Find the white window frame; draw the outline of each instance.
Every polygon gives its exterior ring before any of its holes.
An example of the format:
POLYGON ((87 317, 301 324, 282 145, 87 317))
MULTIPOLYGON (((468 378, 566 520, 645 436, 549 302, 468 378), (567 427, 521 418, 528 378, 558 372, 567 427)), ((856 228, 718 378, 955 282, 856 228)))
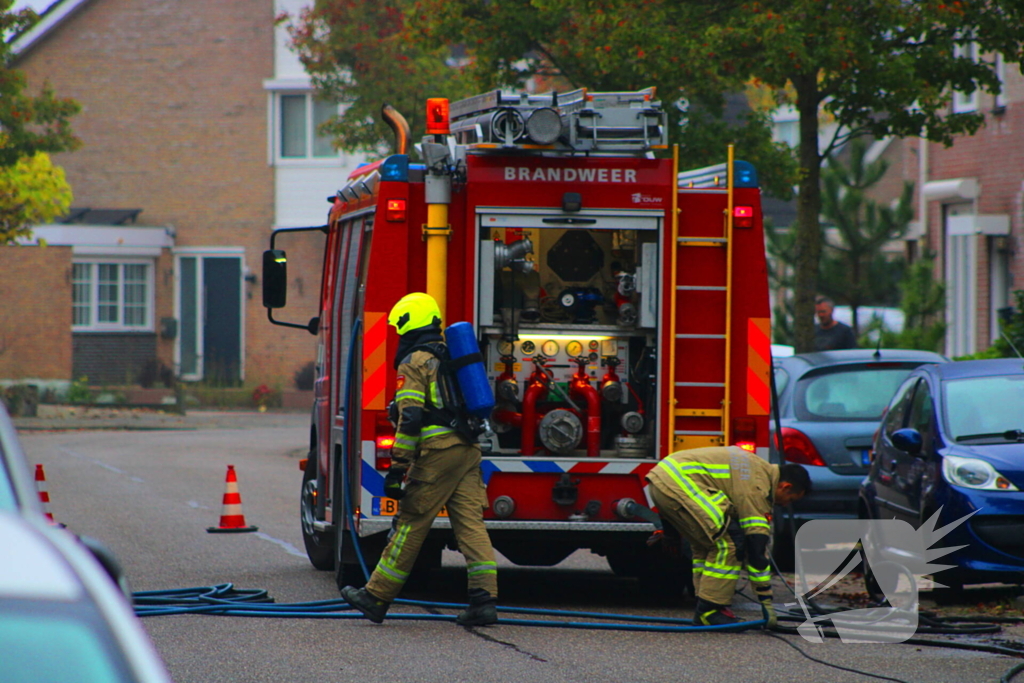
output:
POLYGON ((945 354, 951 357, 971 354, 977 352, 977 313, 978 293, 977 289, 978 269, 977 236, 973 234, 961 235, 952 233, 949 228, 950 219, 959 216, 968 216, 975 213, 974 202, 943 205, 944 255, 945 282, 947 287, 946 316, 947 326, 945 344, 945 354))
POLYGON ((1000 110, 1006 107, 1007 103, 1006 90, 1006 63, 1005 59, 1001 53, 996 53, 994 57, 995 61, 994 68, 996 76, 1000 84, 1000 93, 995 95, 993 101, 993 107, 1000 110))
MULTIPOLYGON (((313 156, 312 152, 316 136, 314 117, 314 106, 315 100, 314 93, 310 90, 276 90, 270 93, 271 130, 272 164, 279 166, 324 166, 335 167, 344 161, 344 155, 340 152, 335 152, 328 156, 313 156), (305 144, 306 152, 305 156, 283 156, 283 125, 284 119, 282 107, 284 97, 300 96, 305 98, 306 137, 305 144)), ((340 113, 340 107, 336 110, 340 113)))
POLYGON ((799 147, 800 140, 799 119, 799 114, 793 105, 782 105, 775 110, 772 114, 772 137, 774 142, 782 142, 795 149, 799 147))
MULTIPOLYGON (((952 113, 966 113, 978 111, 979 101, 979 91, 977 88, 969 94, 959 91, 954 91, 952 98, 952 113)), ((955 44, 953 53, 954 57, 968 57, 975 62, 979 60, 977 43, 972 42, 968 44, 955 44)))
MULTIPOLYGON (((86 264, 91 266, 90 288, 91 292, 89 305, 90 309, 90 324, 75 324, 72 317, 72 331, 76 333, 81 332, 130 332, 151 333, 155 331, 155 261, 151 259, 142 259, 94 257, 86 258, 75 257, 72 261, 73 265, 86 264), (141 325, 125 325, 124 320, 124 294, 125 282, 124 273, 126 265, 141 265, 146 267, 145 322, 141 325), (117 265, 119 274, 118 283, 118 323, 99 323, 99 286, 98 269, 99 265, 117 265)), ((72 292, 72 306, 74 310, 74 296, 72 292)))

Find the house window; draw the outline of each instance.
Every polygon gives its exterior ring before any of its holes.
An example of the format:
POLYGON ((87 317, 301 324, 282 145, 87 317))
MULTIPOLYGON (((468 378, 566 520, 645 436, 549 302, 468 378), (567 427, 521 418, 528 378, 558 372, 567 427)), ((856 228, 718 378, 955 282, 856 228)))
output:
POLYGON ((800 142, 799 119, 799 115, 793 106, 785 105, 773 112, 772 119, 772 124, 773 140, 777 142, 782 142, 793 148, 798 147, 800 142))
POLYGON ((72 267, 73 330, 78 331, 153 331, 153 263, 146 261, 76 261, 72 267))
MULTIPOLYGON (((970 93, 966 93, 961 91, 953 91, 952 109, 953 113, 964 113, 977 111, 978 106, 978 90, 976 89, 970 93)), ((976 43, 971 43, 964 45, 958 44, 954 46, 954 57, 960 57, 969 58, 973 61, 978 62, 978 48, 976 43)))
POLYGON ((338 159, 339 153, 332 148, 330 136, 321 135, 317 132, 320 125, 338 113, 337 103, 318 100, 310 94, 280 94, 278 98, 278 157, 282 160, 327 159, 338 159))

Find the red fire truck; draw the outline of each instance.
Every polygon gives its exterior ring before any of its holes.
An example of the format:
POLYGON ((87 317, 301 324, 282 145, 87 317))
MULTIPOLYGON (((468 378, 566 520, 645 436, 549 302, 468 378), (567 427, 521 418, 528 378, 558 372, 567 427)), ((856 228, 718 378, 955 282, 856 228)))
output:
MULTIPOLYGON (((428 134, 417 148, 423 163, 411 163, 408 127, 401 115, 386 106, 383 114, 397 135, 396 153, 354 171, 334 198, 327 227, 326 233, 319 315, 307 324, 275 320, 274 312, 286 303, 287 258, 273 238, 264 258, 264 299, 270 321, 318 334, 315 391, 308 459, 303 461, 301 520, 306 549, 314 567, 336 571, 339 584, 362 583, 354 541, 372 569, 398 507, 382 491, 394 434, 386 412, 395 389, 394 354, 399 340, 386 321, 391 306, 407 292, 426 291, 438 300, 447 325, 460 320, 472 323, 496 397, 482 465, 490 506, 484 514, 494 547, 515 564, 550 566, 582 547, 605 556, 616 573, 633 576, 658 566, 643 543, 653 530, 630 503, 649 506, 644 475, 667 453, 686 448, 733 443, 767 457, 770 353, 769 306, 760 196, 755 168, 731 157, 716 167, 680 173, 677 152, 667 145, 666 115, 650 89, 635 92, 510 95, 496 91, 458 102, 428 100, 428 134)), ((424 566, 436 565, 453 536, 442 512, 419 558, 424 566)))

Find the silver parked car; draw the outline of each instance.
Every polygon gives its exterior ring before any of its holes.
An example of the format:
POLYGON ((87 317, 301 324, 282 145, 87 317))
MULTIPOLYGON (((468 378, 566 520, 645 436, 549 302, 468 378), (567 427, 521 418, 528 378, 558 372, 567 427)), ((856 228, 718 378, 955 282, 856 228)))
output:
MULTIPOLYGON (((880 419, 894 392, 911 372, 920 365, 949 362, 948 358, 933 352, 884 348, 816 352, 775 359, 774 370, 779 403, 783 448, 787 462, 803 464, 811 475, 812 492, 793 506, 793 520, 797 528, 808 519, 857 518, 858 486, 869 470, 872 441, 880 419)), ((783 565, 791 563, 793 530, 781 518, 776 524, 776 555, 783 565)), ((774 417, 771 426, 774 440, 774 417)))
POLYGON ((67 531, 47 523, 44 519, 0 512, 0 545, 4 550, 0 565, 0 679, 7 683, 59 683, 70 680, 80 683, 170 683, 170 677, 131 606, 93 555, 67 531))
POLYGON ((29 468, 17 437, 17 434, 4 406, 0 402, 0 511, 15 512, 19 514, 43 517, 43 512, 33 474, 29 468))

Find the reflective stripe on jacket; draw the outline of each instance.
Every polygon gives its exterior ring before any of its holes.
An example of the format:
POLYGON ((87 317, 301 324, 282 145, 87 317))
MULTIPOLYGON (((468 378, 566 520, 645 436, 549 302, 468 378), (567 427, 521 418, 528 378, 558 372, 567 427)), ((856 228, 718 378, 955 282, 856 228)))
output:
POLYGON ((770 464, 758 456, 737 447, 709 447, 680 451, 669 455, 648 473, 647 479, 662 492, 680 503, 705 531, 710 541, 718 538, 724 531, 730 520, 736 520, 745 534, 770 534, 769 520, 774 492, 779 480, 779 466, 770 464))

